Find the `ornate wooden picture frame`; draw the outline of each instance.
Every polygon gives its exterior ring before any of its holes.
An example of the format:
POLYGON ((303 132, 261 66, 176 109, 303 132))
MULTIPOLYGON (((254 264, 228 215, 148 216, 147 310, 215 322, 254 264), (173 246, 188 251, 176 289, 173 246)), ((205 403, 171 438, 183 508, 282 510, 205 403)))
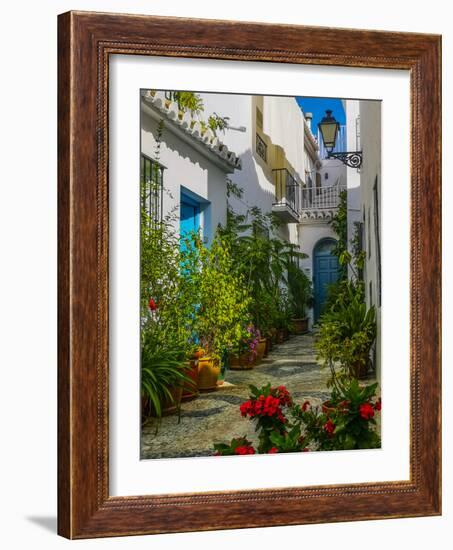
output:
POLYGON ((441 319, 441 232, 441 38, 436 35, 339 29, 80 12, 71 12, 59 15, 58 192, 59 271, 58 420, 58 533, 68 538, 81 538, 252 527, 437 515, 441 513, 441 319), (109 383, 108 188, 108 122, 109 58, 111 54, 200 58, 408 70, 410 74, 411 120, 410 383, 410 480, 354 484, 125 497, 109 496, 109 408, 108 391, 109 383))

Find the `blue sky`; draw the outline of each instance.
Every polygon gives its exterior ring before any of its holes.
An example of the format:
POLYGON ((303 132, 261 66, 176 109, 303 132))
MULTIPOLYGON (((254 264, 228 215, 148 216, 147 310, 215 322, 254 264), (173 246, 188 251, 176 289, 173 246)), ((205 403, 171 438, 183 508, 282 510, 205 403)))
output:
POLYGON ((304 97, 300 96, 295 99, 305 113, 310 111, 313 115, 312 126, 312 130, 315 135, 317 134, 317 125, 324 116, 327 109, 331 109, 333 112, 332 114, 340 124, 345 124, 345 114, 342 103, 340 99, 311 97, 304 97))

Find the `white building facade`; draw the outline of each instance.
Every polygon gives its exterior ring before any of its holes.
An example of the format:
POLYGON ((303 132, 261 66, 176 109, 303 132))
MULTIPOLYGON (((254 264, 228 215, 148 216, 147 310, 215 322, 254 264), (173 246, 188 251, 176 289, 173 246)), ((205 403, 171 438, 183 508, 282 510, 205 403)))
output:
POLYGON ((204 107, 202 114, 180 113, 177 104, 162 92, 143 92, 141 101, 142 129, 141 139, 142 175, 146 178, 146 167, 151 163, 158 163, 157 173, 161 173, 163 194, 157 199, 160 217, 172 212, 181 233, 191 230, 200 230, 206 242, 210 242, 218 224, 225 224, 228 203, 236 214, 246 214, 252 207, 258 207, 263 214, 273 212, 281 221, 277 236, 300 247, 307 256, 299 265, 314 283, 314 307, 307 311, 311 326, 319 318, 326 295, 326 285, 338 279, 338 261, 332 252, 336 244, 336 236, 332 230, 330 223, 337 210, 340 192, 348 186, 346 168, 337 160, 322 160, 319 155, 319 147, 311 128, 311 115, 303 113, 294 97, 240 95, 204 93, 200 94, 204 107), (203 124, 211 115, 227 117, 227 128, 216 135, 203 124), (227 196, 228 179, 242 190, 242 197, 227 196))

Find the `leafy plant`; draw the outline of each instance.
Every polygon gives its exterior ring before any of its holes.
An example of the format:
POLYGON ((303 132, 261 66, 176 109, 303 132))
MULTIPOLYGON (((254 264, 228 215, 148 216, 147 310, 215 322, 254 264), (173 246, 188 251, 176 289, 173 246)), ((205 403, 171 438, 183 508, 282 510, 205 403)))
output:
POLYGON ((319 357, 331 370, 332 375, 331 383, 335 383, 336 374, 335 369, 335 364, 339 364, 343 370, 343 374, 355 377, 359 366, 367 366, 369 359, 369 353, 376 337, 375 307, 367 308, 366 304, 361 301, 359 297, 355 296, 347 303, 336 306, 322 316, 318 335, 315 344, 319 357))
POLYGON ((209 248, 201 246, 199 250, 201 275, 199 281, 199 310, 195 326, 196 331, 204 348, 215 357, 220 358, 225 351, 233 349, 243 340, 249 337, 246 328, 249 324, 249 309, 250 299, 245 287, 243 278, 234 268, 231 252, 230 243, 223 237, 221 233, 217 232, 209 248))
POLYGON ((192 380, 186 375, 187 367, 182 362, 180 356, 180 350, 176 349, 171 349, 156 341, 155 336, 149 331, 144 331, 142 335, 141 358, 141 392, 143 397, 148 400, 149 406, 147 410, 148 414, 153 414, 160 418, 162 414, 162 407, 164 403, 170 404, 174 403, 174 395, 171 390, 177 386, 181 386, 185 383, 192 383, 192 380))
MULTIPOLYGON (((249 209, 245 215, 237 215, 229 208, 227 214, 227 224, 219 230, 230 245, 235 268, 242 277, 251 300, 250 305, 250 313, 254 324, 264 333, 273 327, 287 327, 293 314, 291 310, 292 306, 287 289, 289 282, 289 270, 295 273, 295 265, 299 259, 307 257, 300 251, 298 246, 289 243, 275 236, 275 232, 279 225, 279 221, 271 214, 263 214, 259 208, 255 207, 249 209)), ((236 194, 237 190, 231 188, 230 193, 236 194)))
POLYGON ((229 443, 214 443, 215 455, 228 455, 261 453, 302 452, 312 450, 332 450, 376 448, 380 446, 380 438, 376 430, 376 415, 381 409, 381 400, 376 398, 377 383, 361 387, 357 380, 349 380, 346 384, 340 383, 332 389, 329 401, 321 407, 312 407, 307 400, 301 405, 295 404, 288 390, 283 385, 275 389, 268 384, 260 388, 250 385, 250 398, 240 405, 241 416, 249 418, 255 425, 255 430, 258 434, 258 443, 255 449, 246 436, 235 438, 229 443))
POLYGON ((338 257, 340 266, 341 278, 343 279, 347 278, 347 264, 349 263, 349 259, 347 231, 347 190, 342 190, 339 194, 339 202, 336 214, 332 219, 330 223, 333 230, 337 236, 337 242, 334 254, 338 257))
POLYGON ((215 454, 217 456, 246 455, 255 454, 255 450, 251 442, 244 436, 239 438, 233 438, 229 444, 221 443, 214 444, 215 454))
POLYGON ((295 262, 292 261, 288 263, 288 284, 291 306, 293 315, 295 318, 302 319, 306 317, 306 307, 311 304, 313 298, 312 285, 310 278, 301 270, 295 262))
POLYGON ((292 413, 305 427, 305 436, 308 442, 313 445, 319 450, 341 450, 377 448, 381 445, 379 434, 375 430, 376 423, 375 416, 381 409, 381 400, 375 400, 377 383, 361 387, 356 379, 350 379, 345 383, 339 382, 332 391, 330 400, 321 409, 305 403, 303 407, 297 406, 293 408, 292 413))

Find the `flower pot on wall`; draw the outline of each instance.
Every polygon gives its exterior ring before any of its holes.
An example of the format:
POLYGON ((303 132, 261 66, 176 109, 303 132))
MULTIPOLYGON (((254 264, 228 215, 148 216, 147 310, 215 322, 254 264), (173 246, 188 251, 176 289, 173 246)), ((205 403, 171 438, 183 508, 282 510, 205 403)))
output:
POLYGON ((269 334, 266 338, 266 346, 265 353, 264 357, 267 357, 270 352, 271 350, 272 352, 273 346, 272 339, 270 335, 269 334))
POLYGON ((198 387, 200 391, 207 391, 211 390, 216 389, 218 380, 220 373, 221 367, 219 359, 214 359, 208 356, 202 356, 198 361, 198 387))
POLYGON ((253 368, 255 361, 255 357, 248 351, 240 355, 229 355, 229 368, 232 370, 249 370, 253 368))
POLYGON ((307 332, 308 332, 308 318, 295 318, 293 319, 292 320, 292 329, 293 333, 298 334, 303 334, 307 332))
POLYGON ((354 377, 358 379, 362 379, 366 377, 368 372, 368 367, 369 365, 368 358, 364 359, 359 359, 356 361, 351 365, 351 373, 354 377))
POLYGON ((187 372, 187 376, 190 378, 191 382, 185 382, 183 389, 182 400, 184 401, 192 399, 199 395, 198 386, 198 362, 195 358, 190 361, 190 367, 187 372))
POLYGON ((261 361, 264 357, 266 352, 266 338, 260 338, 257 347, 257 361, 261 361))
POLYGON ((167 416, 173 414, 177 412, 180 406, 183 390, 183 386, 175 386, 169 389, 172 397, 165 400, 162 404, 162 416, 167 416))

